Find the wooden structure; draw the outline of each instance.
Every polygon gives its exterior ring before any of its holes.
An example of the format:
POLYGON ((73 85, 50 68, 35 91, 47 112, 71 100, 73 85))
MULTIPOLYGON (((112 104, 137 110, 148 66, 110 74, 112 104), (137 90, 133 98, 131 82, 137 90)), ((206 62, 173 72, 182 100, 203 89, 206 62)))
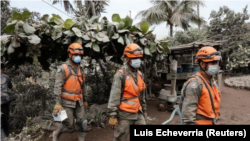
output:
MULTIPOLYGON (((168 64, 172 64, 170 62, 170 57, 178 61, 178 66, 179 66, 186 61, 187 61, 187 57, 190 64, 191 63, 194 65, 195 56, 197 51, 201 48, 205 46, 211 46, 215 48, 215 49, 219 51, 221 49, 221 45, 227 41, 216 41, 206 40, 208 41, 199 42, 195 42, 187 44, 185 44, 173 47, 170 48, 171 52, 167 59, 168 64)), ((190 72, 185 72, 177 73, 176 82, 176 87, 177 95, 180 95, 183 84, 188 78, 189 77, 196 73, 197 72, 192 71, 190 72)), ((165 72, 165 77, 168 82, 172 81, 171 80, 171 75, 172 75, 170 71, 171 69, 170 70, 171 65, 168 65, 168 72, 165 72)), ((162 75, 164 75, 163 73, 162 75)))

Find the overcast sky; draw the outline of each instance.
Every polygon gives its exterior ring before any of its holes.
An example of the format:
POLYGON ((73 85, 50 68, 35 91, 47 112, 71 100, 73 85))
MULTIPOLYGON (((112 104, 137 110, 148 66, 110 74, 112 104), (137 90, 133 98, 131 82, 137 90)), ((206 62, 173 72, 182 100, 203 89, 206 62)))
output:
MULTIPOLYGON (((109 4, 110 5, 106 7, 106 13, 101 13, 101 17, 105 16, 111 21, 112 14, 117 13, 121 14, 120 15, 122 19, 123 18, 130 14, 129 10, 130 12, 131 10, 131 17, 134 18, 135 16, 139 11, 147 9, 152 6, 152 5, 149 0, 110 0, 109 4)), ((52 5, 60 10, 54 8, 41 0, 10 0, 10 3, 11 7, 24 8, 24 7, 30 10, 31 11, 35 11, 41 13, 41 15, 46 14, 57 14, 61 16, 64 20, 71 17, 68 16, 58 10, 65 12, 62 4, 52 5)), ((220 6, 228 6, 228 7, 236 12, 242 12, 242 10, 248 3, 248 13, 250 13, 250 0, 204 0, 204 2, 206 6, 200 8, 200 16, 204 17, 206 21, 208 21, 209 24, 209 17, 212 10, 214 10, 218 11, 220 6)), ((156 34, 158 40, 159 39, 163 38, 169 35, 169 27, 166 26, 166 23, 162 23, 162 24, 155 26, 155 29, 153 33, 156 34)), ((135 24, 139 22, 139 20, 134 20, 133 24, 135 24)), ((51 4, 52 2, 49 0, 44 0, 51 4)), ((181 29, 174 29, 175 31, 181 29)), ((69 15, 72 16, 74 15, 69 15)))

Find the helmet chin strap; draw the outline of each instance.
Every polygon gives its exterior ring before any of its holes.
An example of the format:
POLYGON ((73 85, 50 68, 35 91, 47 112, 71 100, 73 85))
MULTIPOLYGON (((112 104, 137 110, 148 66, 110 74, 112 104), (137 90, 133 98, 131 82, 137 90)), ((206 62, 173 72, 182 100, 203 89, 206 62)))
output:
POLYGON ((129 61, 128 59, 127 63, 131 68, 136 70, 136 68, 135 68, 129 63, 131 60, 129 57, 129 61))
MULTIPOLYGON (((201 67, 200 63, 199 62, 199 66, 202 71, 206 74, 209 75, 205 72, 207 71, 201 67)), ((204 62, 206 65, 208 64, 204 62)))
POLYGON ((75 63, 73 59, 73 55, 72 53, 70 58, 72 63, 77 64, 79 63, 75 63))

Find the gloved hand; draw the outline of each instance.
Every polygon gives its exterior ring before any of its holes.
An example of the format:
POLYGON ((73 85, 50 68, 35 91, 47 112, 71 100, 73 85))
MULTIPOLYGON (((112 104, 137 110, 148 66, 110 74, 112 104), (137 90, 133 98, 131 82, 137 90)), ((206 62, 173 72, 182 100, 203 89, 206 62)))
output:
POLYGON ((53 114, 55 116, 57 116, 58 111, 60 115, 62 113, 60 112, 64 109, 60 104, 56 104, 54 107, 53 114))
POLYGON ((110 117, 109 120, 109 126, 113 129, 115 129, 118 123, 118 122, 117 118, 113 117, 110 117))
POLYGON ((88 102, 86 102, 88 101, 84 102, 84 107, 87 108, 88 106, 88 102))
POLYGON ((144 116, 146 123, 148 122, 147 117, 147 112, 144 112, 144 116))

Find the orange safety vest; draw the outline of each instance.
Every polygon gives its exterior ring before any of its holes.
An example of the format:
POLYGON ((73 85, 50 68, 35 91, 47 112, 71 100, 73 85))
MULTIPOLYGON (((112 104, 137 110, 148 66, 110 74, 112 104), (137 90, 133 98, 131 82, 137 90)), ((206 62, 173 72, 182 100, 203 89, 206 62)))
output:
MULTIPOLYGON (((119 107, 120 110, 131 113, 138 113, 138 111, 142 109, 139 98, 140 94, 140 91, 144 90, 146 87, 145 83, 144 82, 140 71, 138 71, 138 73, 137 77, 138 81, 136 85, 133 77, 129 74, 125 72, 125 81, 124 88, 121 100, 119 107)), ((121 72, 123 75, 123 70, 121 69, 118 71, 121 72)))
POLYGON ((68 64, 63 64, 62 66, 65 72, 65 83, 64 83, 62 92, 61 96, 62 98, 74 101, 81 100, 83 98, 82 91, 82 85, 85 79, 85 76, 81 73, 80 66, 78 69, 78 74, 75 74, 75 73, 72 68, 67 65, 68 64))
MULTIPOLYGON (((213 120, 217 119, 219 117, 220 113, 220 100, 221 102, 220 95, 220 91, 219 91, 217 86, 213 82, 213 87, 211 87, 204 77, 198 72, 195 74, 201 79, 202 87, 202 91, 200 95, 198 106, 196 113, 196 125, 213 125, 213 120), (214 106, 214 111, 213 108, 212 103, 210 97, 209 90, 211 93, 214 106), (208 88, 208 90, 206 86, 207 84, 208 88), (206 85, 205 85, 204 83, 206 83, 206 85)), ((196 78, 192 78, 188 80, 190 81, 196 78)))

